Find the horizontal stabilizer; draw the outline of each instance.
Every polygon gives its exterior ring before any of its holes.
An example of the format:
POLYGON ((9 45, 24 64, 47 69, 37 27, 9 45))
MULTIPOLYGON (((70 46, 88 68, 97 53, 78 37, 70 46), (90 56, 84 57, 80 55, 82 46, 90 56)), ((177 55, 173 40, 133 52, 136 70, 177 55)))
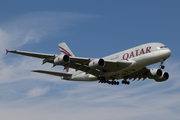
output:
POLYGON ((71 74, 66 73, 54 72, 50 71, 38 70, 32 70, 32 72, 36 72, 46 74, 58 76, 65 77, 69 77, 73 75, 71 74))

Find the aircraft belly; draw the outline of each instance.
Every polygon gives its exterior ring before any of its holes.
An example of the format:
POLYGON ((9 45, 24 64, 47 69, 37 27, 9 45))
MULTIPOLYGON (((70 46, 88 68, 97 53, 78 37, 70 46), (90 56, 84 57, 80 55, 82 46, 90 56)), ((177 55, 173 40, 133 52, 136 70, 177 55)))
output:
POLYGON ((106 76, 107 79, 121 79, 126 76, 131 74, 140 69, 131 68, 129 69, 123 70, 116 72, 114 72, 106 76))
POLYGON ((71 80, 74 81, 97 81, 97 77, 93 75, 89 74, 87 74, 83 72, 83 73, 80 74, 75 76, 72 76, 71 80))
POLYGON ((104 76, 108 79, 121 79, 126 76, 135 72, 136 71, 140 70, 142 68, 138 66, 137 62, 134 62, 133 64, 126 68, 115 72, 109 72, 104 74, 104 76))

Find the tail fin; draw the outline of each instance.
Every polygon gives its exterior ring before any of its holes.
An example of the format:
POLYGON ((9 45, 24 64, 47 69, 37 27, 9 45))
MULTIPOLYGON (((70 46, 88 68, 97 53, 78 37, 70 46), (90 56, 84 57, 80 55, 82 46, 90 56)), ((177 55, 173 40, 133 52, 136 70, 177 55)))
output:
MULTIPOLYGON (((65 42, 62 43, 61 44, 60 42, 59 47, 61 54, 65 54, 71 57, 75 57, 75 56, 66 44, 65 42)), ((74 73, 75 71, 75 69, 70 68, 66 68, 66 71, 69 73, 74 73)))
POLYGON ((61 44, 60 42, 59 47, 61 54, 65 54, 72 57, 76 57, 75 56, 66 44, 65 42, 62 43, 61 44))

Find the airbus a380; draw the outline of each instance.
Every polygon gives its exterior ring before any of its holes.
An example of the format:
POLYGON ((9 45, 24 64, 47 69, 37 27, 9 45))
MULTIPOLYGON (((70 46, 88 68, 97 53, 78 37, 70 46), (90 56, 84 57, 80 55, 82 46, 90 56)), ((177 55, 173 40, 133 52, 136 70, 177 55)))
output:
POLYGON ((32 72, 42 73, 47 74, 58 76, 65 80, 76 81, 97 81, 100 83, 106 83, 114 85, 119 85, 119 79, 122 79, 122 84, 126 84, 129 85, 130 83, 128 79, 133 81, 137 79, 138 82, 140 79, 145 80, 146 78, 153 79, 157 82, 162 82, 168 80, 169 76, 170 75, 166 72, 161 71, 163 70, 165 66, 163 64, 164 61, 171 56, 171 50, 161 43, 151 43, 145 44, 111 55, 106 57, 100 58, 89 58, 75 57, 75 56, 66 44, 65 42, 59 44, 60 51, 61 53, 60 55, 48 54, 37 53, 21 51, 14 50, 8 51, 10 50, 6 50, 6 54, 10 52, 11 53, 12 53, 44 59, 42 63, 43 64, 47 63, 52 63, 54 67, 58 65, 64 66, 64 70, 68 71, 67 72, 67 73, 39 70, 33 70, 32 72), (158 69, 149 69, 145 67, 152 64, 160 62, 160 65, 158 69))

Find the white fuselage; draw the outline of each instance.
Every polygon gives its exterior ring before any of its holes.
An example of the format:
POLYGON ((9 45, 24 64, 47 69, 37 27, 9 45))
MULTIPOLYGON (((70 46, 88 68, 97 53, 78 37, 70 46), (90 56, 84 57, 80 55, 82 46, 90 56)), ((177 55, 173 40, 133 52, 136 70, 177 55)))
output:
MULTIPOLYGON (((139 70, 146 66, 159 62, 164 59, 167 59, 171 54, 171 50, 161 43, 147 43, 149 44, 144 44, 127 50, 111 55, 103 58, 104 60, 119 61, 129 61, 133 63, 129 66, 129 67, 112 72, 106 72, 102 74, 103 76, 107 78, 110 76, 116 76, 116 78, 121 79, 126 76, 133 73, 134 72, 139 70)), ((70 79, 69 77, 68 80, 77 81, 94 81, 98 80, 96 76, 89 74, 84 73, 86 72, 79 71, 75 71, 70 79)), ((68 78, 64 78, 62 79, 66 79, 68 78)))

